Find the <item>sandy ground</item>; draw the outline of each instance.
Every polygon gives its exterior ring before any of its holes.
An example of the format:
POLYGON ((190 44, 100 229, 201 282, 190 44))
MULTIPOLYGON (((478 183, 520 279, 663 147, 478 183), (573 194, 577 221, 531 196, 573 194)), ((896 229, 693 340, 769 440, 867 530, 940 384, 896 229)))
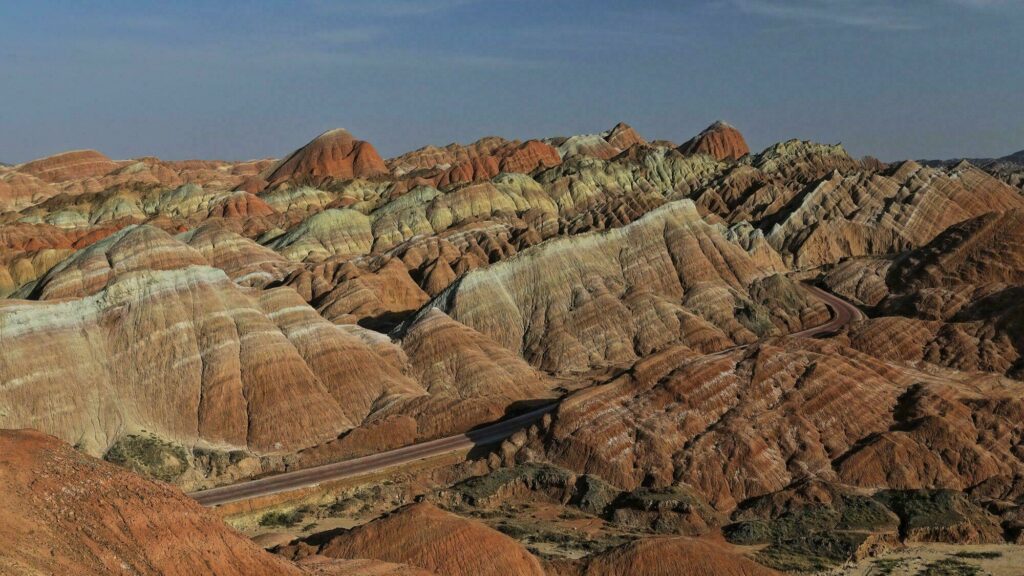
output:
POLYGON ((892 552, 829 572, 833 576, 878 576, 886 574, 893 576, 917 576, 927 565, 944 560, 955 560, 982 569, 981 574, 988 574, 992 576, 1024 576, 1024 545, 979 545, 975 546, 932 544, 915 544, 892 552), (999 555, 992 558, 977 557, 984 554, 999 555))

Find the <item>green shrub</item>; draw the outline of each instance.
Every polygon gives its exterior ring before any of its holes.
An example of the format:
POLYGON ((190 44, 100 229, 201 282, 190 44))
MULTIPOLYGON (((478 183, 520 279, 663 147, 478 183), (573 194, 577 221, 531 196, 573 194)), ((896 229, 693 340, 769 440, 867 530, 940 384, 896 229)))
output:
POLYGON ((307 511, 304 507, 288 511, 273 511, 265 513, 259 520, 260 525, 266 527, 292 527, 298 525, 303 519, 307 511))
POLYGON ((1002 553, 997 551, 959 551, 953 556, 966 559, 994 559, 1002 557, 1002 553))
POLYGON ((903 565, 904 561, 899 559, 878 559, 873 562, 874 570, 872 573, 881 576, 891 576, 895 571, 897 569, 903 565))
POLYGON ((107 461, 129 469, 139 474, 167 482, 172 482, 181 476, 189 467, 188 454, 184 448, 153 436, 129 435, 116 441, 103 457, 107 461))
POLYGON ((980 568, 966 563, 954 558, 948 558, 927 564, 924 569, 918 573, 918 576, 979 576, 983 574, 980 568))

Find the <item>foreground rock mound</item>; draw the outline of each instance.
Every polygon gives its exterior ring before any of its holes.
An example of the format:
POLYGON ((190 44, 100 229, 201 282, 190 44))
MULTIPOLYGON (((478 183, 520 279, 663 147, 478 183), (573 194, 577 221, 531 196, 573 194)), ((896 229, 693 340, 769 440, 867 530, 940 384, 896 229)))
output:
MULTIPOLYGON (((545 576, 539 561, 514 540, 476 521, 458 517, 424 502, 409 506, 380 519, 335 537, 319 547, 316 553, 333 558, 368 558, 406 564, 449 576, 486 576, 490 575, 529 576, 545 576)), ((285 550, 284 554, 301 554, 310 550, 301 545, 291 550, 285 550)))
POLYGON ((333 559, 320 556, 308 556, 295 562, 304 570, 315 576, 435 576, 435 573, 407 565, 363 559, 349 560, 333 559))
POLYGON ((246 538, 227 527, 219 518, 170 486, 146 481, 120 468, 89 458, 54 438, 37 432, 0 430, 0 538, 5 543, 0 552, 0 573, 13 576, 136 574, 142 576, 186 576, 215 573, 226 576, 299 576, 303 572, 283 559, 263 551, 246 538))

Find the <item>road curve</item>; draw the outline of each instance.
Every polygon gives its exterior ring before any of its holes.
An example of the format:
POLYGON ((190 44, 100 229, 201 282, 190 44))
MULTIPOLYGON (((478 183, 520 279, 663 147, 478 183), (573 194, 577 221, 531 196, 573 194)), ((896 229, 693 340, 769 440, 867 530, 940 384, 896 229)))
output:
MULTIPOLYGON (((412 445, 372 455, 280 474, 211 489, 190 493, 190 497, 205 506, 215 506, 314 486, 322 482, 331 481, 362 475, 423 459, 496 443, 503 440, 556 408, 558 403, 554 402, 524 414, 462 434, 412 445)), ((858 308, 830 293, 813 286, 805 285, 806 289, 832 310, 831 320, 823 324, 791 335, 800 337, 811 337, 833 333, 852 321, 864 317, 858 308)), ((721 352, 727 352, 745 346, 737 346, 721 352)))
POLYGON ((854 320, 865 319, 863 313, 854 305, 831 293, 809 284, 803 284, 804 288, 813 296, 822 301, 832 312, 831 320, 824 324, 791 334, 791 336, 802 337, 812 337, 833 334, 854 320))

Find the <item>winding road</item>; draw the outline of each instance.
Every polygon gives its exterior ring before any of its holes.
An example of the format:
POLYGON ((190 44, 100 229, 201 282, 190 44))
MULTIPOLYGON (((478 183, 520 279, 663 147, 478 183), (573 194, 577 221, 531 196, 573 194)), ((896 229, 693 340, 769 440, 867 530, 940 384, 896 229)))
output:
MULTIPOLYGON (((315 486, 323 482, 332 481, 363 475, 424 459, 497 443, 539 419, 557 407, 558 403, 554 402, 535 410, 462 434, 412 445, 372 455, 280 474, 192 493, 188 495, 204 506, 216 506, 315 486)), ((813 286, 805 285, 806 289, 831 309, 831 319, 823 324, 791 335, 800 337, 812 337, 831 334, 863 315, 857 307, 830 293, 813 286)), ((723 350, 719 354, 746 347, 742 345, 723 350)))

